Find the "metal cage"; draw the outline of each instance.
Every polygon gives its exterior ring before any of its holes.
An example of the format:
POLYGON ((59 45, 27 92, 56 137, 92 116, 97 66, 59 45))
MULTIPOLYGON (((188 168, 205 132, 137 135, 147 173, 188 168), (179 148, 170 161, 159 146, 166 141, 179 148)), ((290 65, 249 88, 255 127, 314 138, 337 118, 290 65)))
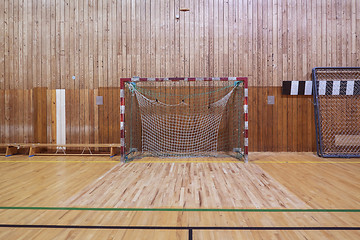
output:
POLYGON ((349 67, 345 68, 335 67, 322 67, 320 68, 314 68, 312 72, 315 119, 316 132, 317 154, 322 157, 360 157, 360 68, 356 67, 349 67))

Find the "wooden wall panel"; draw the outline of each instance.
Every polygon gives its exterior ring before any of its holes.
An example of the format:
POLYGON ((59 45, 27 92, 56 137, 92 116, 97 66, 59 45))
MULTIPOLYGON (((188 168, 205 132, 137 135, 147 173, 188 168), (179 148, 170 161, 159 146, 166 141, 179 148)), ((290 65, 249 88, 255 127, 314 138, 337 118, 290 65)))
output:
POLYGON ((49 129, 48 132, 50 133, 49 136, 49 142, 55 144, 57 143, 57 134, 56 136, 57 130, 56 128, 57 124, 56 113, 56 90, 48 90, 48 100, 50 97, 50 103, 48 103, 49 108, 50 108, 48 112, 48 122, 47 124, 49 129))
POLYGON ((98 125, 99 143, 120 143, 120 118, 119 114, 120 108, 120 93, 119 88, 100 88, 98 92, 98 96, 103 96, 103 105, 98 105, 98 125))
MULTIPOLYGON (((119 88, 101 88, 97 90, 90 90, 86 89, 78 90, 71 89, 66 91, 66 143, 120 143, 120 121, 119 116, 120 102, 116 100, 120 99, 120 93, 119 88), (103 105, 96 105, 96 96, 103 96, 103 105)), ((52 124, 52 122, 48 122, 48 124, 52 124)), ((51 93, 49 90, 47 94, 51 93)))
POLYGON ((104 96, 105 94, 105 90, 104 88, 100 88, 98 91, 98 96, 102 96, 103 98, 103 105, 98 105, 98 123, 99 143, 106 143, 106 139, 108 136, 108 130, 107 132, 108 126, 105 114, 105 107, 107 107, 107 105, 105 99, 105 98, 107 99, 108 98, 104 96))
MULTIPOLYGON (((34 88, 33 93, 33 111, 32 116, 33 114, 34 132, 34 141, 37 143, 47 143, 48 141, 48 134, 47 128, 48 130, 47 117, 47 92, 46 88, 34 88)), ((14 137, 18 134, 16 133, 10 133, 10 136, 14 137)), ((12 142, 19 142, 17 141, 9 141, 12 142)))
POLYGON ((0 143, 28 142, 33 139, 33 128, 32 124, 33 120, 32 91, 30 90, 0 90, 0 134, 0 143))
POLYGON ((36 0, 22 1, 2 0, 0 4, 0 107, 0 142, 33 142, 39 139, 39 124, 34 116, 40 106, 37 102, 38 88, 47 88, 46 99, 46 128, 46 141, 54 142, 54 110, 51 91, 55 89, 66 89, 67 142, 116 142, 118 138, 118 96, 119 78, 135 76, 150 77, 199 77, 244 76, 249 78, 250 92, 250 150, 255 151, 302 151, 314 149, 313 111, 310 98, 304 97, 281 97, 280 88, 283 80, 310 80, 311 69, 316 66, 360 66, 360 2, 356 0, 308 1, 283 0, 261 1, 232 0, 226 1, 157 0, 153 1, 70 0, 36 0), (276 97, 276 103, 273 107, 266 104, 266 98, 270 93, 276 97), (95 101, 98 94, 104 95, 104 106, 96 106, 95 101), (180 12, 179 8, 189 8, 190 12, 180 12))
POLYGON ((4 1, 0 1, 0 9, 4 9, 1 11, 0 12, 0 90, 5 88, 5 44, 6 34, 5 29, 5 25, 4 21, 6 21, 5 18, 6 9, 5 8, 5 3, 4 1))
POLYGON ((57 0, 39 0, 19 1, 5 0, 0 2, 0 8, 4 10, 0 14, 0 89, 45 87, 52 89, 60 88, 75 89, 95 89, 101 87, 119 87, 119 78, 134 76, 151 77, 248 76, 250 86, 281 86, 282 80, 309 80, 311 69, 316 66, 360 66, 360 18, 358 13, 360 2, 355 0, 307 1, 284 0, 260 1, 231 0, 227 1, 180 1, 176 0, 156 1, 105 1, 83 0, 79 1, 57 0), (180 12, 179 8, 189 8, 190 12, 180 12), (71 76, 76 76, 75 82, 71 76))
POLYGON ((34 101, 32 97, 33 95, 33 90, 24 90, 24 94, 26 97, 26 102, 25 102, 23 111, 24 113, 24 122, 22 126, 24 127, 24 138, 23 142, 26 143, 30 143, 35 142, 34 135, 34 119, 33 117, 34 107, 33 105, 34 101))
POLYGON ((5 90, 0 89, 0 143, 5 143, 5 124, 5 90))
MULTIPOLYGON (((306 96, 282 96, 280 87, 249 87, 249 145, 250 151, 315 151, 315 133, 312 97, 306 96), (267 105, 267 96, 275 96, 275 105, 267 105)), ((55 90, 47 90, 43 88, 37 88, 33 90, 0 90, 0 128, 1 134, 0 143, 23 142, 56 142, 56 105, 55 90)), ((119 88, 103 88, 96 90, 66 90, 66 133, 67 143, 119 143, 120 138, 119 97, 119 88), (96 106, 96 96, 103 96, 104 105, 96 106)))
POLYGON ((80 131, 80 90, 72 89, 70 90, 66 90, 65 95, 66 100, 65 104, 66 132, 66 143, 71 143, 73 144, 80 143, 80 135, 82 134, 80 131))
POLYGON ((273 151, 277 152, 296 151, 316 151, 315 138, 314 111, 312 101, 312 96, 285 96, 281 94, 281 87, 249 87, 249 151, 273 151), (275 105, 267 105, 267 96, 275 96, 275 105))

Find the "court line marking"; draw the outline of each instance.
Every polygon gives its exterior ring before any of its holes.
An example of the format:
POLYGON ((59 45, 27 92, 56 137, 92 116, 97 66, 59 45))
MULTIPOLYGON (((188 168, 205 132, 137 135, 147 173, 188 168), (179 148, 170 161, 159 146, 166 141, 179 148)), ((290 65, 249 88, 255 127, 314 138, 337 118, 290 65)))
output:
POLYGON ((155 230, 153 229, 160 230, 360 230, 360 227, 265 227, 226 227, 216 226, 212 227, 208 226, 193 226, 195 227, 187 226, 129 226, 107 225, 102 226, 94 225, 34 225, 28 224, 30 225, 18 224, 0 224, 0 227, 5 228, 58 228, 62 229, 66 228, 79 229, 126 229, 143 230, 150 229, 155 230))
POLYGON ((227 208, 223 209, 211 208, 97 208, 75 207, 0 207, 0 209, 5 210, 64 210, 87 211, 143 211, 145 212, 150 211, 173 212, 342 212, 346 213, 353 212, 360 212, 360 209, 259 209, 233 208, 235 209, 227 208))
POLYGON ((8 224, 0 224, 0 228, 28 228, 51 229, 110 229, 133 230, 184 230, 188 231, 188 240, 193 240, 193 231, 204 230, 222 230, 220 231, 228 230, 237 231, 241 230, 243 231, 256 230, 265 231, 263 230, 278 231, 292 231, 312 231, 316 230, 321 231, 356 231, 360 230, 360 227, 226 227, 216 226, 212 227, 206 226, 199 226, 195 227, 187 226, 126 226, 106 225, 102 226, 94 225, 38 225, 8 224))

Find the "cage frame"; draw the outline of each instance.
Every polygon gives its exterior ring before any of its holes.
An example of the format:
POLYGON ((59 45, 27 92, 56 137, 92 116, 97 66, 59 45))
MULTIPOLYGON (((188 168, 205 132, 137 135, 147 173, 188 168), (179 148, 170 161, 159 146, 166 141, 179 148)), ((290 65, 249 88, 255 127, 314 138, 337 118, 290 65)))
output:
POLYGON ((358 154, 328 154, 324 153, 323 148, 323 144, 322 140, 323 138, 322 133, 321 122, 321 118, 319 100, 319 93, 317 85, 318 80, 317 80, 316 76, 316 72, 319 70, 352 70, 350 69, 360 70, 360 67, 316 67, 312 69, 313 94, 314 108, 315 127, 316 133, 316 144, 317 154, 319 157, 338 158, 356 158, 360 157, 360 153, 358 154))
POLYGON ((154 82, 171 81, 242 81, 244 84, 244 99, 243 103, 244 117, 244 161, 246 164, 248 161, 248 102, 248 77, 222 77, 194 78, 186 77, 182 78, 178 77, 170 78, 149 78, 133 77, 131 78, 120 78, 120 151, 121 161, 125 163, 125 123, 126 125, 125 118, 125 109, 126 105, 125 98, 125 82, 146 82, 150 81, 154 82))

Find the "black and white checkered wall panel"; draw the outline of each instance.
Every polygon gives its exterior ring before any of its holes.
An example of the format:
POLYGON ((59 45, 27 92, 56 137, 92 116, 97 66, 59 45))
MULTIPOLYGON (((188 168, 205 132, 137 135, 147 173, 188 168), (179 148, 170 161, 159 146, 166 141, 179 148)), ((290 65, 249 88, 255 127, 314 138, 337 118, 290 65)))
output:
MULTIPOLYGON (((360 81, 353 81, 350 80, 346 81, 317 81, 317 88, 319 95, 360 95, 360 81)), ((313 95, 313 81, 283 81, 283 95, 313 95)))

